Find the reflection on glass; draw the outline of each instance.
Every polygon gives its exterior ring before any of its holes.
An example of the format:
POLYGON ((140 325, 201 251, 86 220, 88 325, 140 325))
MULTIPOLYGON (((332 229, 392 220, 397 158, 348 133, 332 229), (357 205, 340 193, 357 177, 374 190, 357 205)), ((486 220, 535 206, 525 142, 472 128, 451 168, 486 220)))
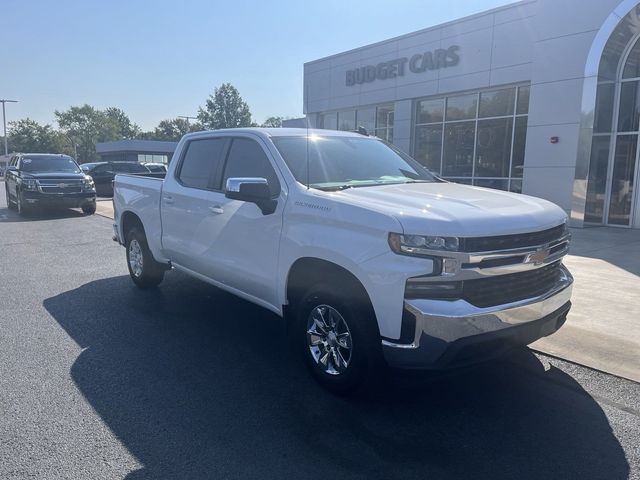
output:
POLYGON ((606 83, 598 85, 597 92, 595 113, 594 120, 594 132, 599 133, 604 133, 611 132, 613 112, 615 85, 614 83, 606 83))
POLYGON ((619 110, 618 123, 618 132, 629 132, 638 131, 640 111, 640 99, 638 95, 638 86, 640 82, 636 81, 631 82, 626 82, 621 85, 619 110))
POLYGON ((508 188, 508 179, 476 179, 472 182, 474 186, 497 189, 506 191, 508 188))
POLYGON ((394 119, 394 105, 384 105, 377 107, 377 121, 376 128, 386 128, 393 127, 394 119))
POLYGON ((472 180, 467 178, 449 178, 451 177, 445 179, 449 181, 455 183, 467 185, 472 185, 472 180))
POLYGON ((617 139, 615 151, 608 218, 608 223, 620 225, 629 225, 634 184, 634 176, 637 142, 637 135, 619 135, 617 139))
POLYGON ((417 116, 416 123, 422 124, 423 123, 427 123, 442 122, 444 113, 444 99, 438 99, 434 100, 424 100, 417 103, 417 116))
POLYGON ((447 108, 446 119, 447 121, 469 119, 476 117, 477 103, 477 94, 471 94, 469 95, 464 95, 447 98, 447 108))
POLYGON ((321 128, 328 129, 336 130, 337 128, 337 113, 328 113, 323 115, 322 114, 321 128))
POLYGON ((493 117, 513 115, 513 111, 516 91, 515 88, 509 88, 488 92, 482 92, 480 96, 479 117, 493 117))
POLYGON ((523 167, 525 155, 527 125, 528 117, 517 117, 515 121, 514 143, 513 148, 512 161, 511 176, 521 178, 523 177, 523 167))
POLYGON ((381 129, 377 129, 375 132, 375 136, 384 140, 389 143, 393 143, 393 128, 385 128, 381 129))
POLYGON ((471 176, 475 136, 475 122, 462 122, 460 123, 447 124, 445 127, 445 134, 443 174, 453 176, 471 176))
POLYGON ((357 127, 361 127, 365 128, 369 132, 373 132, 375 129, 376 111, 375 106, 371 108, 363 109, 357 109, 357 127))
POLYGON ((516 193, 522 193, 522 180, 511 180, 509 191, 516 193))
POLYGON ((606 187, 607 172, 610 143, 610 136, 594 136, 592 143, 586 199, 585 212, 585 221, 593 223, 602 223, 603 219, 606 187))
POLYGON ((632 48, 626 61, 623 73, 623 79, 632 78, 636 78, 640 77, 640 38, 632 48))
POLYGON ((356 129, 356 113, 354 109, 349 111, 344 111, 338 112, 338 130, 352 131, 356 129))
POLYGON ((529 107, 530 91, 530 86, 523 86, 518 88, 518 97, 516 109, 516 114, 528 114, 529 107))
POLYGON ((441 161, 442 139, 442 124, 437 125, 421 126, 416 128, 414 151, 414 158, 433 172, 440 173, 441 161))
POLYGON ((486 177, 509 177, 509 165, 511 150, 511 138, 513 118, 502 118, 504 119, 478 120, 477 134, 475 176, 486 177))

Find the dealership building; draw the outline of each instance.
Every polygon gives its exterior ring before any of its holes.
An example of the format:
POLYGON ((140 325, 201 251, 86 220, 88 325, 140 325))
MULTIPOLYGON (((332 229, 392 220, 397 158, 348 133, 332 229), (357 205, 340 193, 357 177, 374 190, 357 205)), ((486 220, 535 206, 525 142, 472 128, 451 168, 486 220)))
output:
POLYGON ((433 171, 452 181, 524 193, 549 199, 567 211, 574 226, 605 225, 640 228, 640 196, 637 191, 640 116, 640 4, 637 0, 527 0, 306 63, 304 67, 304 111, 312 127, 353 130, 361 126, 403 149, 433 171))

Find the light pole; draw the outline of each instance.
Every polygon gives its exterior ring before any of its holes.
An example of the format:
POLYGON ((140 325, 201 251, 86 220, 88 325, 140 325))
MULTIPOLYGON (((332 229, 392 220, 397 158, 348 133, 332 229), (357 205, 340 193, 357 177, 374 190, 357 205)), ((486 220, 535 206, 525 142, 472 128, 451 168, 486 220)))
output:
POLYGON ((7 133, 6 130, 6 121, 5 104, 8 103, 17 103, 17 100, 0 99, 0 101, 2 104, 3 121, 4 133, 4 152, 6 156, 8 153, 7 133))

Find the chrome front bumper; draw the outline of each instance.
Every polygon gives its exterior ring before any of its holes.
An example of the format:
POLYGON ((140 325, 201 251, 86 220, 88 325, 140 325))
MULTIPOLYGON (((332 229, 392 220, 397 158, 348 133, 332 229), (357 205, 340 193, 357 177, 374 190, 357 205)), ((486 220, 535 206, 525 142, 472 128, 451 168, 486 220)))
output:
POLYGON ((564 322, 570 306, 573 278, 565 267, 561 266, 562 276, 553 288, 544 295, 508 304, 484 308, 477 307, 463 300, 454 301, 419 299, 405 300, 406 319, 415 323, 413 339, 407 343, 384 339, 382 342, 384 355, 389 365, 408 368, 442 368, 476 362, 493 356, 514 345, 526 345, 542 337, 554 333, 564 322))

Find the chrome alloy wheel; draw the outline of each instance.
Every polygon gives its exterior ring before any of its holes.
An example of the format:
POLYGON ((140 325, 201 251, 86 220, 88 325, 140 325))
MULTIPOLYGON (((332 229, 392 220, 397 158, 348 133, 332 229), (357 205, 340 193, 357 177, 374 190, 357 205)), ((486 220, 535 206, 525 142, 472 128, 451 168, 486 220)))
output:
POLYGON ((332 307, 327 305, 319 305, 311 310, 307 323, 307 341, 310 352, 317 365, 326 373, 332 375, 340 375, 348 368, 352 354, 352 338, 348 325, 340 313, 332 307))
POLYGON ((132 239, 129 244, 129 264, 132 271, 135 277, 140 277, 143 272, 143 257, 142 250, 139 243, 137 239, 132 239))

